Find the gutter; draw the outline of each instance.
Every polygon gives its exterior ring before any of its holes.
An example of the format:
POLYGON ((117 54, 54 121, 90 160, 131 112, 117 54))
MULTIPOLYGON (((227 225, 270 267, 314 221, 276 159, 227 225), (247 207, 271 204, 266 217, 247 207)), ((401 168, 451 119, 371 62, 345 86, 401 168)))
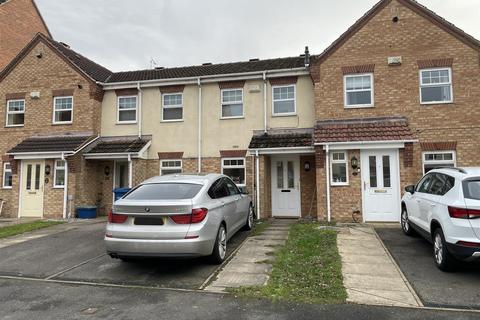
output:
POLYGON ((315 143, 313 144, 316 146, 338 145, 342 145, 355 144, 360 145, 379 144, 400 143, 407 143, 411 142, 414 143, 420 141, 417 139, 412 139, 410 140, 385 140, 365 141, 351 141, 335 142, 315 143))
POLYGON ((257 149, 256 151, 256 155, 255 159, 256 167, 255 173, 256 177, 256 211, 257 219, 260 219, 260 187, 259 183, 260 183, 259 163, 259 154, 257 149))
POLYGON ((197 168, 199 173, 201 172, 202 162, 201 164, 202 148, 202 94, 201 79, 200 76, 197 80, 198 90, 198 147, 198 163, 197 168))
POLYGON ((331 220, 331 214, 330 185, 330 173, 329 154, 329 146, 327 143, 325 146, 325 162, 326 182, 326 186, 327 206, 327 221, 330 222, 331 220))
POLYGON ((142 135, 142 93, 143 93, 141 89, 140 82, 137 82, 138 98, 138 121, 138 138, 141 139, 142 135))
MULTIPOLYGON (((267 71, 264 71, 263 74, 263 99, 264 117, 264 132, 266 135, 267 131, 267 82, 266 75, 267 71)), ((258 150, 257 153, 258 155, 258 150)))
POLYGON ((68 209, 68 174, 69 174, 67 158, 66 160, 65 155, 62 151, 61 159, 65 162, 65 170, 64 189, 63 209, 63 217, 64 219, 68 217, 69 220, 71 215, 71 214, 69 210, 68 209), (67 214, 67 210, 69 211, 67 214))

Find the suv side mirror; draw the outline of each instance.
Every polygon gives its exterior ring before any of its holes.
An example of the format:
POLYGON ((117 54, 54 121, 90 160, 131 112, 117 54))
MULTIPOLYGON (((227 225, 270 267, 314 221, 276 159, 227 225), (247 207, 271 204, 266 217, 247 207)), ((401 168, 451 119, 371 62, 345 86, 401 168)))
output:
POLYGON ((241 193, 241 194, 248 195, 249 193, 246 187, 239 187, 239 189, 241 193))
POLYGON ((413 194, 415 191, 415 186, 413 185, 409 185, 405 187, 405 191, 411 194, 413 194))

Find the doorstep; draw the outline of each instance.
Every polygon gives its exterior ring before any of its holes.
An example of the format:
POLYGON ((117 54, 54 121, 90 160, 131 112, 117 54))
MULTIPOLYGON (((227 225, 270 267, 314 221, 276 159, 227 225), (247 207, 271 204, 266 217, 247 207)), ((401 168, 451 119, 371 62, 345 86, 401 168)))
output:
POLYGON ((376 234, 372 226, 362 225, 356 226, 343 226, 337 237, 337 242, 338 248, 342 261, 342 272, 344 285, 347 291, 348 296, 347 301, 352 303, 378 305, 410 307, 415 307, 422 306, 420 300, 392 258, 386 250, 381 241, 376 234))

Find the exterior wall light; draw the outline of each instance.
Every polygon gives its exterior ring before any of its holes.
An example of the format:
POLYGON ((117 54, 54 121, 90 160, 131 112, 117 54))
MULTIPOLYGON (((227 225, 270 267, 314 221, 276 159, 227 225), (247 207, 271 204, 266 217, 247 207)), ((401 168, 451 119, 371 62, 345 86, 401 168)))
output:
POLYGON ((311 165, 309 161, 306 161, 304 164, 304 169, 306 172, 310 171, 311 167, 311 165))
POLYGON ((51 171, 51 167, 50 165, 46 165, 45 168, 45 175, 48 175, 46 176, 50 175, 51 171))

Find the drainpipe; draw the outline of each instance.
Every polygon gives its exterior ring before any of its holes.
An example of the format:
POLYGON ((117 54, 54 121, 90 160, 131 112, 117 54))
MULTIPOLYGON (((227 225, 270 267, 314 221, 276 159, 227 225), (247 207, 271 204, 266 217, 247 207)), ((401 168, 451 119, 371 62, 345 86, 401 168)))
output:
POLYGON ((64 161, 65 161, 65 171, 64 186, 64 190, 63 209, 63 218, 70 218, 70 213, 69 211, 67 215, 68 205, 68 164, 66 159, 65 158, 64 153, 62 153, 61 160, 64 161))
POLYGON ((199 174, 201 171, 201 159, 202 153, 201 155, 202 141, 202 93, 201 80, 199 77, 197 81, 198 87, 198 167, 197 165, 199 174))
POLYGON ((255 169, 256 177, 256 207, 257 219, 260 219, 260 188, 259 181, 260 183, 259 166, 259 157, 258 150, 256 150, 255 160, 256 162, 256 171, 255 169))
POLYGON ((267 86, 266 75, 266 71, 264 71, 263 74, 263 93, 264 95, 263 99, 264 117, 264 133, 267 133, 267 86))
POLYGON ((132 188, 133 182, 133 171, 132 173, 133 166, 131 156, 131 154, 128 154, 128 159, 129 173, 128 182, 129 188, 132 188))
POLYGON ((138 98, 138 138, 141 139, 142 135, 142 91, 140 86, 140 82, 137 82, 138 98))
POLYGON ((327 205, 327 221, 330 222, 331 220, 331 216, 330 197, 330 174, 329 155, 329 147, 328 143, 325 147, 325 161, 326 179, 326 183, 327 189, 326 187, 327 205))

